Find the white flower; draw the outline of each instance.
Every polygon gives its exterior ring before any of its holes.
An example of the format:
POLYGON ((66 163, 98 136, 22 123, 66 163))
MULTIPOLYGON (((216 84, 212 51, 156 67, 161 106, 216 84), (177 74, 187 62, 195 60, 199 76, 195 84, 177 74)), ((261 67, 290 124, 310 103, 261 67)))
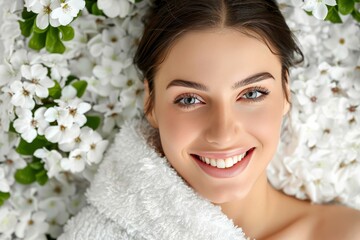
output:
POLYGON ((34 187, 26 188, 26 186, 15 184, 14 183, 14 187, 12 190, 12 194, 10 199, 11 203, 16 209, 20 209, 24 212, 30 212, 35 211, 38 207, 37 189, 34 187))
POLYGON ((24 5, 28 10, 32 10, 30 9, 40 1, 38 0, 24 0, 25 4, 24 5))
POLYGON ((20 73, 16 71, 8 64, 2 64, 4 65, 0 65, 0 86, 2 86, 9 83, 16 81, 21 79, 21 77, 20 73))
POLYGON ((120 87, 122 82, 126 81, 126 77, 120 73, 124 65, 120 62, 111 61, 111 60, 106 58, 102 58, 102 62, 101 65, 97 65, 93 70, 94 75, 100 79, 101 79, 101 84, 105 85, 109 83, 116 87, 120 87))
POLYGON ((93 109, 99 112, 104 113, 104 118, 103 131, 107 133, 111 132, 111 131, 115 126, 115 125, 119 126, 123 120, 121 116, 121 115, 123 108, 121 103, 119 99, 119 94, 117 91, 113 91, 108 94, 108 99, 101 99, 99 104, 94 106, 93 109))
POLYGON ((40 201, 39 204, 39 209, 40 209, 47 213, 47 219, 50 219, 55 217, 59 214, 63 212, 66 212, 66 209, 65 204, 63 199, 59 197, 55 197, 51 196, 52 197, 49 197, 40 201))
POLYGON ((31 142, 36 138, 37 134, 43 135, 45 130, 48 126, 49 125, 47 121, 45 121, 44 117, 44 113, 47 109, 45 107, 41 107, 35 111, 34 117, 32 116, 32 112, 28 109, 24 109, 18 108, 16 109, 16 113, 18 117, 14 122, 14 127, 18 133, 20 133, 23 139, 30 143, 31 142))
MULTIPOLYGON (((77 90, 71 85, 67 85, 69 86, 65 86, 62 90, 61 95, 60 101, 61 99, 61 103, 66 103, 71 100, 75 98, 76 98, 77 92, 77 90)), ((68 104, 63 104, 62 107, 64 107, 68 104)))
POLYGON ((59 19, 54 19, 50 17, 51 12, 55 9, 59 7, 60 7, 60 2, 57 0, 39 0, 41 1, 37 1, 37 3, 32 6, 31 10, 36 13, 37 13, 36 20, 36 25, 41 29, 46 29, 50 22, 50 25, 54 27, 58 27, 60 24, 58 20, 59 19))
POLYGON ((324 20, 328 12, 326 5, 333 6, 337 5, 336 4, 336 0, 305 0, 303 7, 306 11, 312 11, 312 13, 317 19, 324 20))
POLYGON ((4 52, 8 54, 12 53, 15 47, 16 41, 14 41, 19 39, 17 39, 21 34, 20 26, 18 21, 20 20, 18 16, 14 15, 6 14, 6 17, 2 19, 0 26, 1 35, 0 37, 3 41, 2 43, 4 47, 4 52))
POLYGON ((75 195, 77 189, 75 185, 75 182, 70 180, 68 175, 64 173, 62 173, 53 178, 49 179, 49 180, 46 185, 39 189, 39 196, 41 199, 48 198, 53 196, 55 197, 59 197, 64 199, 68 199, 71 196, 75 195))
POLYGON ((50 68, 51 76, 52 79, 59 81, 60 85, 63 87, 64 83, 60 80, 66 79, 70 74, 68 63, 66 57, 62 54, 44 54, 41 59, 42 59, 42 63, 46 66, 50 68))
POLYGON ((0 209, 0 235, 6 238, 7 237, 12 237, 10 236, 14 233, 17 222, 17 212, 12 210, 5 206, 2 206, 0 209))
POLYGON ((34 156, 35 156, 41 159, 45 162, 45 169, 47 170, 47 174, 49 178, 55 177, 56 176, 60 173, 62 169, 60 163, 62 158, 63 158, 61 154, 57 151, 56 150, 52 150, 50 151, 45 148, 41 148, 43 149, 38 149, 34 152, 34 156))
POLYGON ((59 7, 55 9, 51 12, 51 18, 56 19, 58 19, 59 23, 64 26, 69 24, 73 19, 73 18, 77 16, 80 10, 82 10, 85 6, 85 1, 83 0, 67 0, 63 2, 62 2, 60 7, 59 7))
POLYGON ((6 178, 6 173, 4 169, 5 168, 0 167, 0 192, 9 192, 10 190, 10 186, 6 178))
POLYGON ((69 218, 69 213, 67 212, 65 203, 64 199, 63 199, 59 197, 50 197, 48 198, 43 200, 39 202, 39 208, 47 213, 47 220, 49 223, 49 231, 48 231, 52 237, 56 239, 59 235, 63 232, 61 226, 65 224, 65 223, 69 218))
POLYGON ((119 16, 122 18, 123 18, 129 13, 130 9, 130 4, 129 0, 99 0, 98 3, 98 5, 99 9, 103 10, 104 13, 108 16, 112 18, 119 16))
POLYGON ((35 105, 34 98, 33 100, 33 95, 35 91, 35 87, 34 85, 27 82, 15 81, 10 85, 10 88, 13 93, 13 95, 11 99, 11 103, 16 106, 23 108, 33 109, 35 105))
POLYGON ((12 67, 18 71, 20 72, 22 66, 25 65, 33 65, 39 63, 40 63, 40 55, 37 53, 33 52, 29 52, 25 49, 19 49, 15 51, 10 58, 10 62, 12 67))
MULTIPOLYGON (((2 143, 0 139, 0 163, 0 164, 6 173, 7 179, 8 184, 11 186, 15 182, 14 175, 17 169, 21 169, 25 167, 27 165, 25 160, 15 151, 15 145, 11 143, 10 145, 4 144, 4 142, 9 142, 13 141, 9 136, 9 134, 0 134, 0 138, 2 138, 2 143), (11 146, 11 148, 10 149, 7 147, 11 146)), ((16 137, 16 144, 18 141, 18 137, 16 137)))
POLYGON ((80 135, 80 129, 79 125, 75 124, 68 125, 58 120, 58 125, 48 127, 45 131, 45 135, 46 139, 53 143, 58 143, 60 144, 68 142, 80 135))
POLYGON ((72 141, 75 138, 79 136, 80 132, 80 126, 76 123, 74 123, 72 118, 67 110, 59 107, 54 107, 46 110, 44 114, 46 121, 51 122, 56 121, 57 125, 52 125, 48 127, 45 131, 45 136, 50 142, 62 144, 72 141))
POLYGON ((104 151, 105 151, 108 144, 108 141, 101 138, 100 134, 90 128, 86 127, 85 126, 79 147, 82 150, 86 152, 86 157, 89 164, 95 163, 95 164, 99 163, 102 159, 104 151))
POLYGON ((84 125, 85 124, 87 120, 84 114, 90 110, 91 109, 91 105, 89 103, 83 102, 79 99, 72 99, 72 100, 65 103, 60 101, 56 101, 58 102, 60 106, 64 107, 67 112, 67 116, 68 120, 79 125, 80 127, 84 125))
POLYGON ((49 226, 46 222, 46 213, 42 211, 37 211, 39 212, 34 212, 33 214, 30 212, 26 212, 20 216, 19 220, 20 220, 16 228, 16 232, 15 232, 17 237, 22 238, 29 240, 45 240, 46 238, 44 234, 47 232, 49 226))
POLYGON ((360 51, 360 39, 359 41, 360 36, 359 29, 351 20, 343 24, 331 26, 331 34, 328 39, 324 40, 324 45, 327 49, 331 51, 334 56, 336 60, 344 60, 349 57, 350 50, 360 51))
POLYGON ((70 121, 66 121, 67 119, 67 114, 68 114, 66 110, 60 107, 56 107, 56 106, 47 109, 44 114, 45 120, 49 122, 53 122, 59 120, 63 122, 66 122, 66 125, 70 125, 73 123, 70 121))
POLYGON ((341 97, 339 98, 333 98, 329 100, 328 101, 321 109, 325 116, 330 119, 334 119, 345 120, 347 116, 346 111, 347 113, 347 106, 350 106, 349 101, 347 98, 341 97))
MULTIPOLYGON (((102 41, 108 45, 112 46, 114 48, 120 47, 122 51, 125 51, 129 49, 125 49, 131 47, 126 43, 129 43, 128 39, 127 35, 124 29, 123 29, 119 27, 112 27, 114 28, 106 29, 102 32, 102 41), (124 41, 125 39, 125 43, 124 41)), ((107 48, 103 49, 106 50, 106 49, 107 48)))
POLYGON ((88 127, 84 127, 79 131, 81 131, 80 135, 70 141, 65 143, 59 144, 59 149, 65 152, 69 152, 75 149, 79 148, 80 143, 83 141, 84 135, 86 138, 86 134, 88 131, 88 127))
POLYGON ((36 128, 35 130, 36 124, 34 120, 33 119, 31 110, 18 108, 16 110, 18 117, 14 122, 14 127, 17 132, 21 134, 21 137, 25 140, 30 143, 31 142, 36 138, 37 134, 36 128))
POLYGON ((87 44, 87 46, 91 55, 91 56, 95 57, 99 57, 102 53, 105 46, 106 46, 104 42, 102 40, 102 36, 103 35, 99 34, 89 40, 87 44))
POLYGON ((47 77, 48 70, 40 64, 36 64, 31 66, 27 65, 23 65, 21 68, 21 72, 23 77, 30 81, 31 82, 29 83, 33 85, 35 90, 34 90, 36 95, 41 98, 45 98, 48 97, 49 91, 48 93, 48 88, 50 88, 54 86, 55 85, 54 81, 50 80, 51 79, 47 77))
POLYGON ((70 153, 69 158, 65 158, 61 161, 61 165, 64 170, 70 171, 74 173, 80 172, 84 170, 85 168, 86 158, 86 154, 83 150, 79 149, 76 149, 71 152, 70 153))
POLYGON ((86 200, 83 193, 78 193, 80 194, 73 194, 73 195, 69 197, 69 201, 67 205, 67 207, 70 213, 74 215, 80 211, 86 204, 86 200))

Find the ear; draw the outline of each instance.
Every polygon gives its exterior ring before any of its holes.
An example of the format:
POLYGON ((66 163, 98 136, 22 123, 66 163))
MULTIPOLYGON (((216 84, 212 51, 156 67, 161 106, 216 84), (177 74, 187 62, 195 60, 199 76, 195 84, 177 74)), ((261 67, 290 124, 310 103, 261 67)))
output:
MULTIPOLYGON (((144 79, 144 99, 143 103, 144 109, 146 112, 146 108, 147 110, 149 104, 148 104, 151 100, 150 92, 149 88, 148 81, 147 79, 144 79)), ((153 128, 158 128, 158 125, 155 113, 155 109, 154 107, 147 113, 145 112, 145 116, 147 120, 153 128)))
POLYGON ((288 98, 288 102, 284 96, 284 101, 283 116, 284 116, 289 112, 291 105, 291 93, 289 83, 289 79, 290 81, 289 77, 288 72, 286 72, 286 76, 287 82, 285 84, 285 90, 287 94, 288 98))

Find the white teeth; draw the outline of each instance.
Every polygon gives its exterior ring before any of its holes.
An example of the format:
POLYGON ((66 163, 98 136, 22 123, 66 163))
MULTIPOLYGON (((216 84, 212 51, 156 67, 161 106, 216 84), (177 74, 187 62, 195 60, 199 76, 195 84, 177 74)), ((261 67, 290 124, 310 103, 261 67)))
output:
POLYGON ((220 168, 225 168, 225 161, 222 159, 218 160, 217 161, 217 166, 215 167, 220 168))
POLYGON ((225 161, 225 167, 229 168, 230 167, 234 165, 233 159, 231 158, 227 158, 225 161))
POLYGON ((214 167, 221 168, 229 168, 233 166, 235 164, 243 159, 246 154, 246 152, 242 154, 232 157, 231 157, 224 159, 215 159, 199 156, 200 159, 205 163, 214 167))

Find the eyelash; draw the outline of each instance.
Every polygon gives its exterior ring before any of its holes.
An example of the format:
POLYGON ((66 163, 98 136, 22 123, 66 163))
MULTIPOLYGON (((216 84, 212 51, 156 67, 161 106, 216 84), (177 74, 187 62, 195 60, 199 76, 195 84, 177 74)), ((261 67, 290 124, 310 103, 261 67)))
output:
MULTIPOLYGON (((189 109, 195 107, 195 105, 203 103, 203 101, 199 99, 199 98, 196 94, 190 93, 186 93, 179 96, 174 100, 174 104, 180 105, 178 106, 185 109, 189 109), (188 104, 187 104, 180 102, 187 98, 191 98, 196 99, 196 100, 201 102, 202 103, 188 104)), ((262 95, 253 99, 243 98, 243 100, 251 103, 252 102, 259 102, 263 100, 270 92, 268 89, 258 86, 254 86, 246 90, 245 93, 240 94, 240 96, 238 99, 238 100, 242 98, 241 97, 251 92, 257 92, 261 94, 262 95)))

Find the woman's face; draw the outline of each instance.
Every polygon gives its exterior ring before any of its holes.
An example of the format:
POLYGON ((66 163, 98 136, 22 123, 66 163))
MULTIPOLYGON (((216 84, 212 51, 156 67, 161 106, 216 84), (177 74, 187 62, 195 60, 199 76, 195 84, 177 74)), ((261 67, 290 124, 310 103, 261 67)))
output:
POLYGON ((289 105, 285 99, 281 83, 281 64, 279 60, 263 42, 231 29, 214 29, 188 32, 177 40, 171 49, 164 62, 160 65, 154 81, 155 91, 155 102, 153 110, 147 117, 151 124, 159 129, 160 137, 164 153, 173 167, 191 187, 204 197, 215 203, 221 203, 243 198, 251 189, 259 179, 266 177, 265 172, 266 167, 273 156, 277 147, 283 115, 288 111, 289 105))

